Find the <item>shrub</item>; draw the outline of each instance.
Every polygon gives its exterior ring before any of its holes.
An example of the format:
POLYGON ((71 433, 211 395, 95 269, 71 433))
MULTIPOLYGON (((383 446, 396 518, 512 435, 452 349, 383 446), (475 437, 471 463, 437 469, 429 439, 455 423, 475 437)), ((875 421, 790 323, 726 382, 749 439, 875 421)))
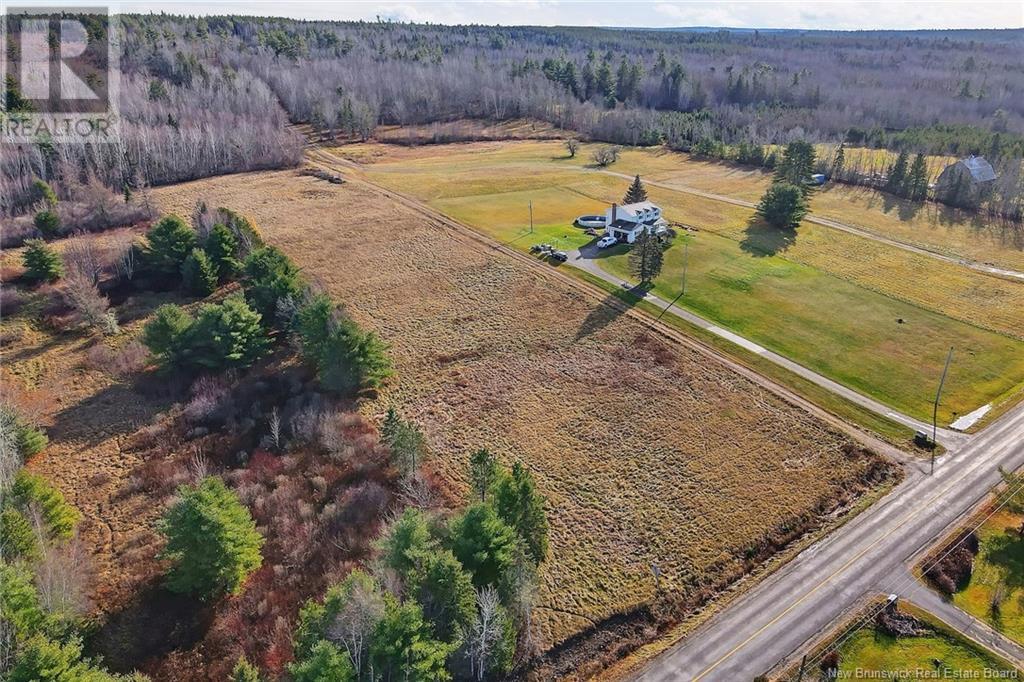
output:
POLYGON ((53 282, 63 276, 64 270, 62 261, 57 252, 41 240, 35 239, 26 242, 26 249, 23 255, 23 263, 26 269, 25 276, 31 280, 53 282))
POLYGON ((131 341, 115 349, 101 343, 97 344, 88 351, 86 358, 88 366, 107 373, 117 378, 125 378, 141 371, 145 367, 149 353, 146 347, 137 341, 131 341))
POLYGON ((240 271, 241 265, 237 259, 238 241, 229 228, 219 223, 214 225, 204 244, 204 249, 215 269, 220 280, 224 281, 234 278, 240 271))
POLYGON ((45 237, 50 238, 56 236, 61 226, 61 221, 59 215, 53 210, 47 209, 37 213, 34 218, 34 225, 39 232, 45 237))
POLYGON ((196 486, 185 486, 179 489, 179 499, 165 514, 159 524, 159 529, 168 541, 160 557, 171 560, 172 566, 168 574, 168 587, 175 592, 193 593, 205 599, 218 596, 224 593, 238 594, 245 579, 262 563, 261 548, 264 542, 249 512, 239 501, 236 495, 217 478, 207 477, 196 486))
POLYGON ((807 213, 807 206, 804 194, 800 187, 786 183, 774 183, 767 190, 757 207, 757 214, 768 223, 777 228, 795 228, 807 213))
POLYGON ((66 277, 62 292, 66 301, 76 312, 80 322, 100 331, 105 334, 115 334, 119 330, 116 318, 109 308, 109 301, 99 291, 95 283, 80 271, 74 271, 66 277))
POLYGON ((297 268, 288 257, 274 247, 262 247, 253 251, 245 261, 243 286, 246 299, 255 310, 260 313, 265 324, 269 325, 273 323, 278 299, 289 295, 296 299, 301 298, 304 287, 297 268))
POLYGON ((205 297, 213 293, 216 289, 218 280, 217 273, 206 252, 198 248, 194 248, 182 264, 181 271, 183 286, 188 293, 198 296, 205 297))
POLYGON ((10 673, 10 682, 72 681, 93 682, 111 682, 114 678, 87 660, 82 660, 82 645, 78 638, 73 638, 66 642, 51 640, 41 635, 36 635, 28 640, 20 649, 13 668, 10 673))
POLYGON ((328 389, 341 393, 350 393, 362 388, 375 388, 393 373, 387 352, 388 346, 372 332, 364 332, 326 297, 321 295, 316 297, 299 312, 298 330, 302 343, 303 355, 317 367, 319 380, 328 389))
POLYGON ((21 470, 16 475, 10 494, 10 501, 18 508, 24 510, 34 507, 38 509, 50 534, 59 538, 69 538, 81 517, 77 510, 66 502, 63 495, 40 476, 21 470))
POLYGON ((147 265, 155 272, 161 275, 177 277, 180 272, 182 265, 195 246, 196 238, 195 232, 179 217, 175 215, 169 215, 160 220, 146 233, 147 244, 144 254, 147 265))

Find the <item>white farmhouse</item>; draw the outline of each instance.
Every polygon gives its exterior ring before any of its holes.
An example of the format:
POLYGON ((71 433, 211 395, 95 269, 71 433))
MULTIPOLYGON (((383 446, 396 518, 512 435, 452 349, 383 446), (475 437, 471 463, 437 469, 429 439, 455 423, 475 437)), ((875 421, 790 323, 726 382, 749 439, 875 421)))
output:
POLYGON ((614 204, 607 210, 605 222, 607 235, 611 235, 620 241, 628 243, 633 243, 644 229, 653 232, 662 231, 667 224, 662 218, 661 208, 648 201, 630 204, 620 205, 614 204))

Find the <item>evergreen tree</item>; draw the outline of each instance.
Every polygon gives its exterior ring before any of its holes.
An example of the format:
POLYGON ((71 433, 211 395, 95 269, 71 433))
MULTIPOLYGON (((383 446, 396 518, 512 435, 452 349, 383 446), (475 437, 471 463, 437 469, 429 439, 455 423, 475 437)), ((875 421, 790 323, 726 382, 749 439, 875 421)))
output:
POLYGON ((631 272, 640 282, 642 286, 651 284, 661 272, 663 261, 663 249, 658 237, 645 228, 637 238, 629 255, 629 261, 631 272))
POLYGON ((391 594, 385 594, 385 612, 374 632, 370 651, 375 671, 386 680, 401 680, 405 682, 448 682, 452 678, 446 667, 446 660, 453 651, 455 646, 435 640, 431 633, 429 624, 424 621, 421 609, 415 602, 400 603, 391 594))
POLYGON ((811 190, 808 184, 810 177, 814 172, 815 154, 813 145, 805 141, 793 141, 786 146, 782 158, 775 166, 775 182, 788 184, 797 187, 806 195, 811 190))
POLYGON ((907 182, 908 191, 906 197, 914 201, 923 201, 927 198, 928 184, 927 168, 925 159, 923 154, 917 153, 911 166, 907 182))
POLYGON ((516 531, 525 544, 528 552, 535 564, 543 563, 548 551, 548 538, 549 528, 545 510, 546 500, 537 490, 532 474, 521 464, 517 462, 513 465, 511 473, 501 477, 495 487, 493 504, 498 516, 508 525, 516 531))
POLYGON ((206 252, 199 248, 194 248, 182 264, 181 268, 182 282, 184 289, 189 293, 196 296, 205 297, 213 293, 216 289, 218 279, 217 273, 206 252))
POLYGON ((260 682, 261 677, 257 668, 253 665, 243 656, 241 656, 233 669, 231 675, 230 682, 260 682))
POLYGON ((7 500, 11 504, 16 508, 23 511, 37 509, 41 515, 48 533, 55 538, 67 539, 71 537, 75 527, 81 519, 81 514, 67 502, 62 493, 41 476, 30 473, 22 468, 16 475, 7 500))
POLYGON ((274 323, 278 300, 287 296, 297 300, 301 299, 304 288, 298 269, 287 256, 274 247, 262 247, 253 251, 245 261, 243 287, 247 301, 262 317, 263 323, 269 326, 274 323))
POLYGON ((472 575, 474 585, 481 587, 489 585, 499 585, 506 571, 513 565, 516 545, 518 540, 514 529, 510 527, 499 517, 491 506, 486 504, 477 504, 471 506, 452 523, 451 530, 452 551, 462 564, 472 575))
POLYGON ((845 163, 845 149, 844 144, 841 143, 834 158, 831 173, 834 178, 841 179, 845 163))
POLYGON ((636 175, 633 182, 628 189, 623 199, 623 204, 632 204, 647 201, 648 197, 645 187, 642 183, 639 175, 636 175))
POLYGON ((46 238, 51 238, 56 236, 61 226, 61 219, 55 210, 47 209, 36 213, 34 220, 34 225, 39 232, 46 238))
POLYGON ((422 556, 410 578, 410 592, 423 609, 424 617, 432 624, 435 636, 445 641, 452 642, 459 640, 470 625, 475 615, 475 594, 471 577, 449 549, 428 552, 422 556))
POLYGON ((162 219, 146 233, 147 244, 144 254, 145 261, 152 270, 160 275, 179 277, 182 265, 194 248, 196 241, 195 231, 176 215, 169 215, 162 219))
POLYGON ((207 304, 200 307, 197 317, 185 334, 187 363, 192 368, 219 371, 227 369, 248 367, 265 354, 271 344, 260 322, 260 314, 251 308, 239 293, 226 298, 219 304, 207 304))
POLYGON ((236 277, 242 266, 237 259, 238 241, 229 228, 219 223, 214 225, 204 245, 204 249, 215 267, 219 281, 226 281, 236 277))
POLYGON ((312 647, 309 655, 288 665, 288 670, 294 682, 351 682, 356 680, 356 673, 348 653, 341 649, 333 643, 327 640, 321 640, 312 647))
POLYGON ((262 564, 261 549, 264 541, 249 512, 232 492, 216 477, 207 477, 195 486, 184 486, 178 490, 178 501, 165 513, 158 526, 167 541, 160 557, 173 562, 168 574, 168 587, 175 592, 193 593, 204 599, 214 598, 224 593, 237 594, 248 576, 262 564))
POLYGON ((194 320, 182 307, 172 304, 164 304, 157 309, 152 319, 147 322, 144 328, 142 338, 143 343, 165 368, 173 368, 182 358, 187 346, 187 340, 186 335, 194 320))
POLYGON ((889 168, 885 189, 888 192, 900 196, 907 196, 907 187, 908 155, 906 151, 901 151, 896 160, 889 168))
POLYGON ((795 228, 806 214, 807 210, 806 200, 800 188, 787 183, 773 183, 763 196, 756 210, 758 215, 769 224, 777 228, 795 228))
POLYGON ((62 261, 58 253, 41 240, 36 239, 26 241, 26 248, 21 259, 26 269, 25 275, 29 280, 53 282, 63 276, 64 270, 62 261))
POLYGON ((377 388, 392 374, 391 362, 387 352, 388 346, 372 332, 362 330, 325 296, 317 296, 298 313, 298 329, 302 344, 303 355, 317 366, 320 381, 327 389, 346 394, 365 388, 377 388))
POLYGON ((498 479, 499 472, 498 463, 496 457, 486 449, 479 449, 471 455, 470 466, 470 476, 473 495, 479 496, 481 502, 485 502, 487 493, 498 479))
POLYGON ((434 546, 435 542, 431 536, 429 525, 423 512, 410 507, 396 520, 381 543, 383 559, 387 566, 404 576, 410 575, 420 557, 434 546))

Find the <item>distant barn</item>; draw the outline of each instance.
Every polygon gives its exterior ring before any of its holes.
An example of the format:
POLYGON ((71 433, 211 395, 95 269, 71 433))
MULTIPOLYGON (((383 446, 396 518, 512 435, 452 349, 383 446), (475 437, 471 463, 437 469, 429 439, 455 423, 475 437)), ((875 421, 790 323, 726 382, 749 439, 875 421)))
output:
POLYGON ((972 155, 947 166, 938 177, 935 188, 936 197, 942 202, 956 206, 976 206, 992 188, 997 176, 991 164, 982 157, 972 155))

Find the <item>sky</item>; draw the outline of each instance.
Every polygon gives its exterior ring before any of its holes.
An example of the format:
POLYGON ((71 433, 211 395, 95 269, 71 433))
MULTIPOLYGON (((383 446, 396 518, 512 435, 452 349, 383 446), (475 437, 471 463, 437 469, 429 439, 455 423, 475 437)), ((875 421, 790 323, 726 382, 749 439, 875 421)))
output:
MULTIPOLYGON (((702 26, 752 28, 844 29, 1024 28, 1024 0, 956 1, 863 1, 807 0, 799 2, 776 0, 734 2, 729 0, 684 2, 667 0, 650 0, 643 2, 624 2, 620 0, 482 0, 474 1, 410 0, 206 0, 115 0, 112 4, 123 12, 165 11, 180 14, 249 14, 281 16, 305 19, 373 20, 379 17, 393 20, 453 24, 632 26, 637 27, 685 27, 702 26)), ((62 4, 104 5, 104 0, 50 0, 62 4)), ((37 4, 33 0, 10 0, 10 4, 37 4)))

